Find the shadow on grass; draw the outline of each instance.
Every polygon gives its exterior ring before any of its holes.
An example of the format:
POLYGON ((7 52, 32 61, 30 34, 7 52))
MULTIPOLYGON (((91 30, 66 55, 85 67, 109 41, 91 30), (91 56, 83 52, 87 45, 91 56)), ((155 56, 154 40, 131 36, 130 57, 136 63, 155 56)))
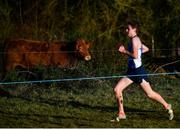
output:
MULTIPOLYGON (((95 110, 103 112, 113 112, 118 110, 117 107, 118 106, 114 106, 100 105, 92 105, 73 100, 62 100, 48 99, 40 98, 42 97, 36 98, 37 99, 21 96, 14 96, 14 98, 17 98, 25 100, 30 102, 30 101, 43 104, 47 104, 51 106, 55 106, 64 107, 64 106, 76 108, 83 109, 91 110, 95 110)), ((147 110, 130 107, 126 107, 125 105, 125 109, 127 113, 128 112, 132 113, 137 112, 135 113, 139 112, 140 116, 141 115, 145 114, 142 112, 157 112, 154 110, 147 110)))
POLYGON ((0 87, 0 96, 3 97, 9 97, 7 98, 13 97, 9 92, 0 87))
MULTIPOLYGON (((115 106, 106 106, 108 105, 104 106, 105 105, 99 106, 93 106, 88 104, 84 104, 77 101, 70 101, 69 100, 68 105, 70 105, 75 108, 84 108, 88 109, 101 111, 108 112, 112 112, 117 111, 117 107, 115 106)), ((126 112, 157 112, 154 110, 146 110, 134 108, 126 107, 125 106, 126 112)))
MULTIPOLYGON (((110 113, 114 114, 118 111, 117 106, 118 105, 112 105, 94 104, 90 104, 89 105, 88 100, 86 102, 82 102, 75 100, 71 99, 63 100, 60 98, 43 98, 40 96, 35 98, 28 95, 20 95, 11 97, 11 99, 20 99, 31 102, 34 102, 38 104, 47 104, 51 106, 58 107, 66 107, 70 109, 74 108, 78 109, 89 110, 89 111, 91 110, 95 112, 110 113)), ((150 109, 145 109, 137 107, 133 107, 125 106, 125 110, 127 114, 131 114, 132 112, 135 116, 137 115, 141 117, 142 118, 159 118, 163 117, 163 119, 167 119, 168 117, 168 116, 165 111, 161 111, 154 109, 153 108, 149 110, 150 109)), ((59 117, 61 117, 60 115, 59 117)), ((71 119, 70 117, 69 119, 71 119)), ((73 119, 75 119, 74 117, 73 119)), ((177 119, 179 119, 178 117, 177 119)))

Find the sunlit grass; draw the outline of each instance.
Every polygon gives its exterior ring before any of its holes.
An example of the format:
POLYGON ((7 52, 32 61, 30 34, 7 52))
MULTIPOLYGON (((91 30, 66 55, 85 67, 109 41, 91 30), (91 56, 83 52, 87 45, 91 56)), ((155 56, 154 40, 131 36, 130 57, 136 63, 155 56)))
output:
POLYGON ((180 112, 179 107, 180 99, 179 90, 178 86, 180 83, 179 79, 165 79, 161 77, 152 77, 151 80, 154 89, 160 93, 165 99, 173 105, 175 116, 174 120, 169 121, 167 112, 163 110, 163 107, 158 103, 148 99, 144 94, 142 90, 136 85, 132 85, 124 91, 124 100, 125 110, 127 114, 127 120, 120 121, 119 123, 112 123, 109 121, 116 116, 117 112, 117 107, 116 102, 113 91, 113 88, 117 81, 118 80, 106 80, 84 81, 78 81, 62 83, 47 86, 42 84, 42 85, 32 85, 16 86, 11 88, 12 97, 0 97, 0 127, 67 127, 75 128, 86 127, 115 127, 119 128, 126 127, 153 127, 157 128, 164 127, 180 127, 179 118, 180 120, 180 112))

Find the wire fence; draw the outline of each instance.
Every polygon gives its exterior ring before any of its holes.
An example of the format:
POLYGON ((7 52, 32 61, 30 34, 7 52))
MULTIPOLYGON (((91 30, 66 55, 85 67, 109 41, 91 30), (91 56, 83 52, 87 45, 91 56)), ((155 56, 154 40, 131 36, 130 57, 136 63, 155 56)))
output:
MULTIPOLYGON (((92 80, 106 79, 110 79, 121 78, 126 77, 127 75, 112 75, 110 76, 103 76, 91 77, 87 77, 71 78, 65 78, 57 79, 47 80, 43 80, 27 81, 21 81, 5 82, 0 82, 0 85, 6 85, 21 84, 26 84, 41 83, 46 83, 59 82, 74 81, 92 80)), ((127 76, 130 77, 146 76, 153 76, 168 75, 173 75, 180 74, 180 72, 169 72, 167 73, 157 73, 143 74, 133 75, 129 75, 127 76)))
MULTIPOLYGON (((13 53, 73 53, 78 51, 65 51, 67 50, 59 51, 52 51, 48 50, 46 51, 25 51, 27 52, 23 51, 15 51, 7 52, 3 51, 5 52, 0 52, 0 54, 13 53)), ((92 50, 89 52, 94 53, 102 53, 100 52, 104 53, 109 52, 107 53, 112 52, 119 52, 118 49, 114 49, 108 50, 105 49, 101 50, 92 50)), ((151 50, 156 51, 179 51, 179 49, 149 49, 149 51, 153 51, 151 50)))
MULTIPOLYGON (((66 78, 54 79, 41 80, 29 81, 14 81, 0 82, 0 85, 7 85, 20 84, 24 84, 41 83, 47 83, 58 82, 73 81, 77 81, 90 80, 107 79, 112 79, 125 77, 125 75, 114 75, 115 73, 110 71, 110 73, 113 75, 108 76, 104 75, 106 76, 96 76, 80 77, 68 78, 64 77, 66 78)), ((157 73, 153 72, 155 73, 146 74, 146 76, 152 76, 169 75, 175 75, 180 74, 180 72, 171 72, 157 73)), ((72 53, 76 51, 56 51, 40 52, 19 52, 18 50, 18 53, 28 53, 26 54, 31 53, 45 53, 43 54, 48 53, 46 54, 53 53, 72 53)), ((104 53, 108 52, 107 53, 113 52, 113 53, 118 54, 120 55, 118 51, 119 50, 115 50, 111 49, 113 50, 107 50, 95 51, 91 51, 91 53, 100 53, 104 56, 103 53, 104 53), (104 52, 102 53, 100 52, 104 52)), ((156 49, 154 50, 161 51, 168 51, 177 50, 175 49, 156 49)), ((119 60, 124 61, 128 59, 126 58, 124 58, 124 57, 119 60)), ((174 63, 180 62, 180 60, 177 60, 171 63, 171 64, 174 63)), ((112 64, 115 64, 116 60, 114 58, 112 64)), ((143 75, 130 75, 133 76, 145 76, 143 75)), ((98 63, 102 65, 104 63, 100 62, 97 62, 98 65, 98 63)), ((160 66, 155 70, 157 71, 161 66, 160 66)), ((112 53, 111 57, 114 55, 112 53)), ((113 71, 113 68, 110 69, 113 71)), ((97 67, 99 68, 102 66, 97 67)), ((167 64, 162 64, 165 65, 167 64)), ((100 71, 102 70, 97 70, 100 71)), ((150 50, 152 50, 151 48, 150 50)), ((12 53, 14 53, 13 51, 12 53)), ((11 52, 10 53, 11 55, 11 52)), ((169 62, 168 63, 170 64, 169 62)))

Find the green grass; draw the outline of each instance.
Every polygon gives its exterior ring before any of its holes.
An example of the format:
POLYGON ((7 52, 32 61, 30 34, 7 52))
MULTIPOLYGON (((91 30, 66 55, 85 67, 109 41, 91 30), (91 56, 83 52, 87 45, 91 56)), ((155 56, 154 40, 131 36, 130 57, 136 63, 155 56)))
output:
POLYGON ((180 128, 180 110, 179 106, 180 102, 180 88, 179 90, 180 80, 178 79, 170 79, 162 77, 150 77, 151 81, 153 85, 153 89, 159 92, 166 100, 172 104, 174 109, 175 117, 172 121, 169 121, 167 112, 163 110, 162 106, 156 102, 150 100, 146 97, 141 89, 136 85, 132 85, 124 91, 124 101, 125 109, 127 116, 127 120, 123 120, 118 123, 117 122, 113 123, 109 121, 116 116, 117 112, 117 107, 115 98, 113 92, 113 88, 118 80, 114 79, 110 80, 72 81, 68 82, 53 84, 27 85, 5 86, 0 86, 4 89, 7 90, 11 93, 10 97, 0 95, 0 127, 6 127, 4 128, 13 127, 21 127, 25 128, 32 127, 50 127, 59 128, 63 127, 68 128, 68 127, 75 128, 91 128, 95 127, 100 128, 114 128, 137 127, 160 128, 164 127, 175 128, 180 128))

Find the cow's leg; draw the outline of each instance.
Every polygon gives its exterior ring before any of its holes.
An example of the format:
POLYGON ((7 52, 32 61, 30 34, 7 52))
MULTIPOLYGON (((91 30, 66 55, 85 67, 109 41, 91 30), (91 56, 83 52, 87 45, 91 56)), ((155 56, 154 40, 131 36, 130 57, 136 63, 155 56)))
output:
POLYGON ((5 67, 5 72, 8 72, 13 69, 13 65, 11 64, 7 65, 5 67))

